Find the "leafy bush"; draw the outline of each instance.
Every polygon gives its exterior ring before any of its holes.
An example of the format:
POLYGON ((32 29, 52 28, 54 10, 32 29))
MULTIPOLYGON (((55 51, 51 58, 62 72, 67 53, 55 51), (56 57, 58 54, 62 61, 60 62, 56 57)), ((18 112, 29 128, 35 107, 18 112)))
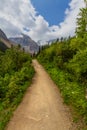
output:
MULTIPOLYGON (((77 19, 77 24, 76 33, 75 37, 66 39, 62 38, 53 44, 48 47, 44 47, 43 52, 42 50, 38 56, 38 58, 39 62, 44 65, 44 66, 47 70, 51 76, 52 78, 59 87, 62 94, 64 98, 64 102, 71 106, 73 109, 75 113, 76 116, 77 114, 77 118, 81 119, 82 122, 84 122, 83 125, 85 124, 84 129, 87 129, 87 89, 87 18, 86 20, 87 14, 87 6, 83 7, 85 8, 80 9, 79 17, 77 19)), ((85 4, 87 5, 87 1, 85 0, 85 4)), ((77 128, 80 129, 80 128, 81 127, 77 128)))
POLYGON ((81 50, 78 52, 77 53, 73 58, 72 61, 71 59, 67 66, 67 68, 69 71, 70 72, 74 73, 72 74, 77 76, 75 76, 78 81, 80 81, 85 84, 87 83, 87 48, 83 50, 81 50))
POLYGON ((19 50, 20 49, 16 47, 8 50, 4 53, 0 53, 0 62, 1 60, 0 68, 1 72, 0 70, 0 130, 4 130, 5 125, 6 125, 10 118, 12 114, 12 111, 15 110, 17 106, 20 102, 22 98, 25 91, 30 84, 33 76, 34 74, 34 70, 31 64, 31 60, 32 60, 29 54, 24 53, 23 51, 19 50))
POLYGON ((83 120, 83 121, 86 126, 87 118, 87 101, 86 97, 87 93, 86 94, 87 86, 87 44, 85 40, 82 38, 79 37, 75 38, 68 39, 65 41, 59 42, 50 46, 49 47, 44 49, 38 56, 38 59, 41 64, 43 64, 43 65, 51 76, 52 78, 60 89, 62 95, 64 99, 64 102, 69 105, 69 106, 73 108, 73 110, 75 113, 76 118, 83 120), (52 61, 51 59, 52 57, 52 61))

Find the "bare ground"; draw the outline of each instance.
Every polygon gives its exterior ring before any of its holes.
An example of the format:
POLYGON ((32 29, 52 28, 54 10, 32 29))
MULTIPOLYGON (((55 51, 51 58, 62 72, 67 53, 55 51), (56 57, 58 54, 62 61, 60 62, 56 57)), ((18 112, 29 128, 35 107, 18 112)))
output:
POLYGON ((14 113, 14 114, 6 129, 7 130, 70 130, 72 124, 71 121, 69 112, 67 108, 63 103, 63 101, 61 97, 60 93, 53 81, 51 80, 49 76, 45 71, 41 65, 35 60, 33 60, 33 65, 35 69, 36 73, 33 79, 33 82, 31 86, 27 91, 23 99, 23 100, 17 109, 14 113))

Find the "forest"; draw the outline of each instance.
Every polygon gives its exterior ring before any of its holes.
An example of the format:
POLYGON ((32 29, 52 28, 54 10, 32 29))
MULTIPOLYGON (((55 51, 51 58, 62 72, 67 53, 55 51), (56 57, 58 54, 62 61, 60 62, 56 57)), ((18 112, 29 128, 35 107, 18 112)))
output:
POLYGON ((38 58, 39 62, 43 65, 59 88, 62 95, 64 99, 64 101, 70 108, 73 114, 73 121, 76 123, 81 122, 80 124, 80 128, 77 128, 82 130, 81 127, 85 130, 87 129, 87 7, 83 7, 85 8, 80 9, 80 11, 77 18, 77 25, 75 33, 75 36, 66 38, 57 39, 57 41, 50 45, 47 45, 42 47, 42 51, 39 53, 38 58), (82 127, 81 125, 82 123, 82 127))

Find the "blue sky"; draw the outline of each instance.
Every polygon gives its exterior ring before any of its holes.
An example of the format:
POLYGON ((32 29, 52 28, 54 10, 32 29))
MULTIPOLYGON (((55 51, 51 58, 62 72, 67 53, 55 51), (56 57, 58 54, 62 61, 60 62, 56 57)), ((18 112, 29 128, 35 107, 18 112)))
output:
POLYGON ((76 23, 76 19, 79 12, 80 8, 84 7, 84 0, 9 0, 9 3, 8 0, 0 0, 0 28, 5 32, 8 37, 13 37, 18 36, 22 33, 29 35, 33 40, 38 41, 38 40, 47 41, 53 39, 64 37, 73 36, 75 33, 76 23))
POLYGON ((70 7, 68 5, 70 1, 71 0, 33 0, 31 1, 33 5, 36 9, 36 11, 40 14, 48 21, 50 25, 57 25, 64 20, 65 15, 64 11, 65 13, 66 8, 70 7))

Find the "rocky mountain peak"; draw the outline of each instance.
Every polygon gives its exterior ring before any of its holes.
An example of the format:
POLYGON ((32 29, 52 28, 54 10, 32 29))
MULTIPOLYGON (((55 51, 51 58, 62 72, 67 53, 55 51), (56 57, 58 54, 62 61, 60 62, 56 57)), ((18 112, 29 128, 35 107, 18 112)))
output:
POLYGON ((8 40, 6 35, 0 28, 0 38, 3 38, 4 40, 8 40))

